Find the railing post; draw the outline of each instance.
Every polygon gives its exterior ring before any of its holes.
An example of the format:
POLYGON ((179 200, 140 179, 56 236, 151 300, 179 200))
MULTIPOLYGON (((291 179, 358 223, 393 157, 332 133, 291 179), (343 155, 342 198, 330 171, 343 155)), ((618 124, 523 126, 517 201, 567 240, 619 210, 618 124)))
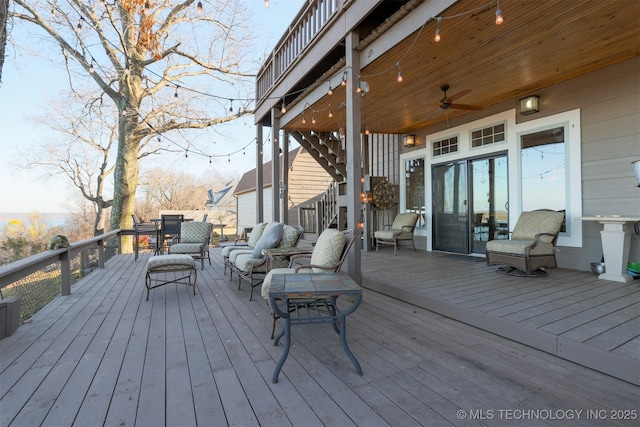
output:
POLYGON ((61 295, 70 295, 71 281, 71 273, 70 252, 71 251, 67 250, 60 255, 61 267, 61 295))
POLYGON ((105 261, 104 240, 102 240, 102 239, 98 241, 98 268, 104 268, 105 261))

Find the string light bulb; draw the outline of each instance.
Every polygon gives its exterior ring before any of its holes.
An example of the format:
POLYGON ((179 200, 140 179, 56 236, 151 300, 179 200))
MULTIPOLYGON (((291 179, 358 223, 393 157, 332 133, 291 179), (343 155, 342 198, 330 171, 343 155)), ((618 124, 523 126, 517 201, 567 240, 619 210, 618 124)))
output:
POLYGON ((100 4, 101 7, 105 7, 105 0, 100 0, 99 4, 100 4))
POLYGON ((123 73, 125 76, 129 76, 130 74, 130 69, 128 66, 124 68, 123 73))
POLYGON ((144 15, 148 15, 150 11, 150 4, 147 0, 144 5, 143 11, 142 11, 144 15))
POLYGON ((157 141, 160 142, 161 142, 161 136, 159 133, 157 136, 157 141))
POLYGON ((498 0, 497 2, 496 19, 495 21, 496 25, 501 25, 504 21, 504 20, 500 6, 500 1, 498 0))
POLYGON ((233 101, 235 100, 231 99, 230 100, 230 105, 229 112, 233 113, 233 101))
POLYGON ((400 66, 399 62, 398 64, 397 63, 398 67, 397 79, 396 79, 398 83, 401 83, 403 80, 402 72, 400 66))
POLYGON ((88 69, 89 73, 93 73, 95 72, 94 63, 94 59, 92 58, 88 69))
POLYGON ((441 38, 440 25, 441 17, 438 17, 437 20, 437 28, 435 34, 434 39, 435 43, 440 42, 441 38))
POLYGON ((284 114, 287 112, 285 101, 285 99, 283 96, 282 99, 281 113, 284 114))
POLYGON ((315 113, 314 111, 312 114, 312 124, 316 124, 315 113))
POLYGON ((188 149, 186 149, 185 152, 185 158, 188 158, 188 149))
POLYGON ((264 7, 268 9, 270 6, 270 0, 264 0, 264 7))
POLYGON ((306 119, 304 115, 304 114, 303 112, 302 120, 302 124, 306 124, 306 119))
POLYGON ((230 163, 230 154, 228 154, 228 163, 230 163))
POLYGON ((198 14, 202 14, 203 10, 203 6, 201 1, 200 0, 197 4, 197 10, 198 14))
POLYGON ((329 87, 327 93, 329 96, 333 95, 333 92, 330 81, 329 83, 329 87))
POLYGON ((209 158, 209 164, 212 164, 212 159, 210 155, 209 158))
POLYGON ((76 33, 80 34, 81 33, 83 28, 82 21, 79 21, 76 28, 76 33))
POLYGON ((328 116, 329 118, 333 118, 332 107, 331 102, 329 106, 329 111, 328 116))
POLYGON ((343 76, 341 83, 341 86, 345 87, 347 82, 347 71, 344 71, 343 76))
POLYGON ((176 86, 175 92, 174 94, 174 98, 178 98, 178 90, 179 86, 176 86))

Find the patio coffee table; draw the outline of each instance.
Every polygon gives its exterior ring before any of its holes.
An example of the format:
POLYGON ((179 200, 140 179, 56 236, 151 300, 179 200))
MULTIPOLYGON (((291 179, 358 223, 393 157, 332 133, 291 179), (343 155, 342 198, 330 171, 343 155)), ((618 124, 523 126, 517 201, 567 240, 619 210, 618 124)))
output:
POLYGON ((272 377, 272 382, 277 384, 280 371, 288 355, 291 344, 291 324, 302 324, 331 323, 335 332, 339 334, 342 347, 354 366, 356 371, 359 375, 363 374, 360 364, 348 346, 346 338, 346 316, 352 313, 357 309, 362 297, 362 288, 346 273, 339 272, 335 273, 310 273, 274 274, 272 280, 269 292, 269 303, 275 314, 285 320, 282 331, 274 339, 274 346, 278 345, 280 338, 285 337, 284 350, 277 364, 272 377), (338 308, 336 302, 341 295, 353 296, 353 303, 343 311, 338 308))

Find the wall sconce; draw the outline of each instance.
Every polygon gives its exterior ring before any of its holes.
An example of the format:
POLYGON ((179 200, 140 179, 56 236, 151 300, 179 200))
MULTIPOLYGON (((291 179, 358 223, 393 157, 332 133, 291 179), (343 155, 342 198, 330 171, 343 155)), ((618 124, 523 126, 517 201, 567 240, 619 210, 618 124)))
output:
POLYGON ((539 112, 539 96, 533 95, 519 100, 520 104, 520 112, 522 115, 526 115, 539 112))
POLYGON ((632 162, 632 165, 634 169, 636 178, 638 183, 638 187, 640 187, 640 160, 637 160, 632 162))
POLYGON ((406 147, 411 147, 415 146, 415 135, 405 135, 403 138, 403 146, 406 147))

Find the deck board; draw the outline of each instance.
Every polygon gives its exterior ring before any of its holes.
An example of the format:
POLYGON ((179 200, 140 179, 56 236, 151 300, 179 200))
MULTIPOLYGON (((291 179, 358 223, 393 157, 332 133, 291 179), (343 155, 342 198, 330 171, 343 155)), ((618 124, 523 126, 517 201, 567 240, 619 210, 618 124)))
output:
POLYGON ((549 352, 623 378, 640 385, 640 358, 635 341, 640 335, 640 329, 634 329, 633 319, 640 317, 640 281, 622 283, 600 280, 593 273, 559 268, 550 270, 546 277, 526 278, 502 275, 495 272, 495 266, 488 266, 477 258, 423 251, 402 253, 392 257, 393 268, 384 263, 390 256, 381 252, 362 252, 363 286, 473 325, 549 352), (410 274, 391 281, 388 275, 410 270, 410 274))
MULTIPOLYGON (((147 302, 144 281, 146 253, 136 262, 131 254, 118 256, 74 286, 70 296, 57 298, 11 336, 0 341, 0 425, 223 425, 355 425, 488 425, 486 420, 459 420, 457 410, 637 408, 640 389, 634 385, 395 298, 366 289, 359 309, 347 318, 349 345, 363 367, 364 376, 357 375, 330 325, 293 326, 293 346, 276 385, 271 383, 271 375, 283 348, 269 341, 271 321, 268 306, 257 291, 252 302, 245 282, 240 289, 222 273, 222 260, 213 248, 212 265, 198 271, 197 295, 184 285, 168 285, 153 290, 147 302)), ((480 262, 433 254, 400 252, 386 268, 373 253, 363 254, 363 272, 390 278, 393 287, 408 286, 413 293, 441 290, 437 295, 462 302, 496 299, 492 292, 500 294, 511 303, 525 304, 528 297, 532 308, 555 302, 553 294, 572 295, 571 288, 583 294, 576 302, 597 298, 604 283, 593 283, 592 276, 560 269, 551 286, 563 287, 550 294, 542 292, 548 285, 515 278, 497 281, 491 268, 480 262), (524 293, 510 291, 512 286, 527 289, 524 293)), ((637 333, 639 303, 630 287, 611 285, 600 305, 584 304, 581 311, 551 316, 578 325, 562 334, 577 344, 610 350, 631 359, 640 345, 637 333)), ((562 425, 589 425, 588 420, 568 421, 562 425)), ((568 304, 557 304, 550 313, 562 312, 568 304)), ((520 425, 546 425, 540 419, 520 425)))

